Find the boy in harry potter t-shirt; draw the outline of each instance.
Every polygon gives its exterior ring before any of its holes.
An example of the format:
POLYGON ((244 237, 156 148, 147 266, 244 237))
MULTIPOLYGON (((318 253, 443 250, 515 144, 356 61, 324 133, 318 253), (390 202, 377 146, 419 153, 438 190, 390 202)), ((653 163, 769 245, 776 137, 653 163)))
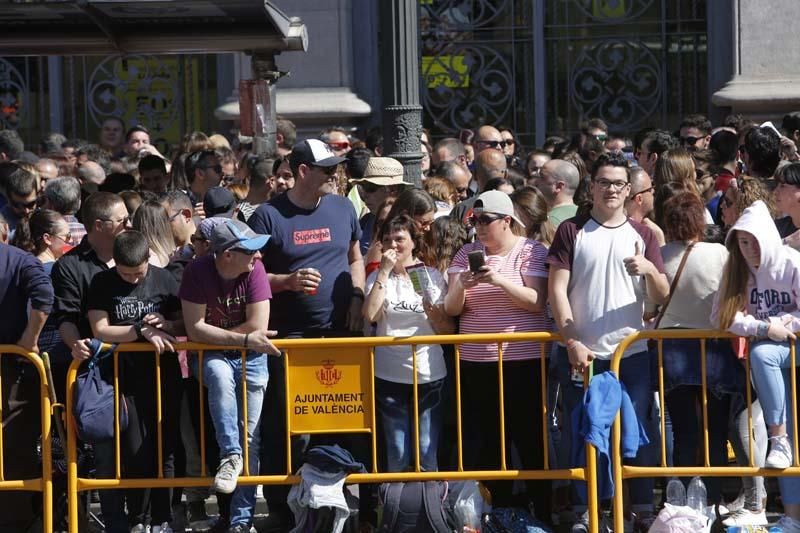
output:
MULTIPOLYGON (((123 477, 155 477, 158 472, 156 405, 156 362, 160 362, 161 380, 162 421, 178 420, 180 395, 180 369, 177 357, 173 350, 174 336, 183 334, 183 324, 178 296, 178 283, 168 271, 148 264, 149 248, 146 238, 139 231, 128 231, 116 236, 113 250, 114 268, 96 274, 91 283, 87 305, 89 322, 96 338, 109 343, 135 342, 145 340, 154 345, 155 351, 119 353, 120 388, 128 407, 129 425, 120 438, 123 477)), ((151 508, 152 524, 163 528, 172 521, 169 489, 151 489, 149 503, 144 490, 118 491, 101 491, 101 505, 104 517, 111 525, 110 531, 125 530, 146 522, 148 503, 151 508), (129 515, 126 520, 124 502, 126 495, 129 515)), ((179 433, 177 423, 162 423, 163 467, 164 477, 174 477, 173 454, 179 433)), ((97 478, 115 477, 114 440, 95 446, 97 478)))

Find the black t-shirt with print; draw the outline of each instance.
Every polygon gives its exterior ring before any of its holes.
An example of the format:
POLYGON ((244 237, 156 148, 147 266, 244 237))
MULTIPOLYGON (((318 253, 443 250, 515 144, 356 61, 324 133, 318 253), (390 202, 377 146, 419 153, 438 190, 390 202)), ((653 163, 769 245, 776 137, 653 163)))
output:
POLYGON ((177 295, 179 286, 173 275, 163 269, 150 265, 146 277, 136 285, 128 283, 120 277, 115 268, 95 274, 90 286, 87 309, 105 311, 108 315, 110 325, 132 325, 140 322, 149 313, 159 313, 167 317, 178 311, 180 303, 177 295))

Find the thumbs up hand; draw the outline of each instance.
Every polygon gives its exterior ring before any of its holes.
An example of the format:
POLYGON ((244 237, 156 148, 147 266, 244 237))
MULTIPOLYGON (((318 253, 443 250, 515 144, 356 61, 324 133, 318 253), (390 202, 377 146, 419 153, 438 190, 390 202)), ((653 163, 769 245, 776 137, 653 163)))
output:
POLYGON ((636 240, 634 252, 634 256, 623 259, 628 274, 632 276, 645 275, 653 272, 654 266, 643 254, 641 244, 636 240))

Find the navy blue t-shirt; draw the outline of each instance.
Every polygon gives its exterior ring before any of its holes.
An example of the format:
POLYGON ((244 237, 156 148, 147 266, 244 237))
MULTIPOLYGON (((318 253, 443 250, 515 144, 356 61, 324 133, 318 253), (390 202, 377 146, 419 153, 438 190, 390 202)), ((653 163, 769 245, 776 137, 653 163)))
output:
POLYGON ((343 330, 346 326, 346 318, 353 292, 348 253, 352 242, 360 239, 361 231, 354 207, 347 198, 330 194, 322 197, 316 208, 308 210, 298 207, 289 200, 288 195, 284 193, 259 207, 247 222, 256 233, 272 235, 262 253, 266 272, 276 274, 288 274, 302 268, 316 267, 323 279, 315 295, 291 291, 273 292, 270 314, 270 329, 276 329, 281 337, 301 335, 308 330, 326 329, 343 330))

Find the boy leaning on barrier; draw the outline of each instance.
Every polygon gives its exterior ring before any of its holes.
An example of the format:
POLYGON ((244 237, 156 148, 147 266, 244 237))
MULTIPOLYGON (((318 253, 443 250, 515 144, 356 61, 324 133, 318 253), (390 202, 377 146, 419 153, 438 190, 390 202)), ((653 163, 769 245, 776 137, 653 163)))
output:
MULTIPOLYGON (((119 383, 128 407, 128 428, 120 437, 123 478, 158 477, 156 379, 156 357, 159 361, 162 417, 162 461, 164 478, 174 477, 174 451, 179 437, 178 426, 171 422, 179 416, 181 372, 173 347, 174 337, 183 333, 183 323, 180 316, 177 281, 168 271, 148 264, 150 251, 147 239, 139 231, 127 231, 115 237, 113 248, 114 267, 96 274, 90 284, 87 306, 89 323, 95 337, 110 344, 145 340, 155 346, 155 351, 119 353, 119 383)), ((169 525, 172 520, 170 490, 165 488, 150 490, 149 499, 144 489, 101 491, 101 504, 107 532, 144 530, 150 508, 153 533, 172 532, 169 525), (129 517, 125 517, 125 498, 129 517)), ((98 478, 113 478, 115 474, 114 440, 95 444, 95 460, 98 478)))
POLYGON ((249 470, 254 476, 258 473, 260 437, 259 427, 263 396, 268 382, 266 355, 279 355, 279 351, 268 339, 274 333, 267 330, 272 294, 259 250, 265 246, 269 236, 256 234, 245 224, 237 220, 227 220, 214 228, 210 242, 211 254, 197 259, 185 268, 179 293, 187 334, 191 341, 214 345, 237 346, 247 349, 246 368, 242 364, 241 352, 237 350, 205 351, 202 358, 202 369, 198 368, 198 358, 192 358, 191 365, 195 373, 201 370, 204 385, 208 387, 209 409, 220 450, 220 462, 213 485, 214 491, 225 494, 234 493, 230 507, 229 532, 248 532, 255 503, 255 486, 237 487, 237 479, 243 469, 243 422, 240 418, 242 395, 242 376, 246 375, 247 411, 246 415, 249 470))

